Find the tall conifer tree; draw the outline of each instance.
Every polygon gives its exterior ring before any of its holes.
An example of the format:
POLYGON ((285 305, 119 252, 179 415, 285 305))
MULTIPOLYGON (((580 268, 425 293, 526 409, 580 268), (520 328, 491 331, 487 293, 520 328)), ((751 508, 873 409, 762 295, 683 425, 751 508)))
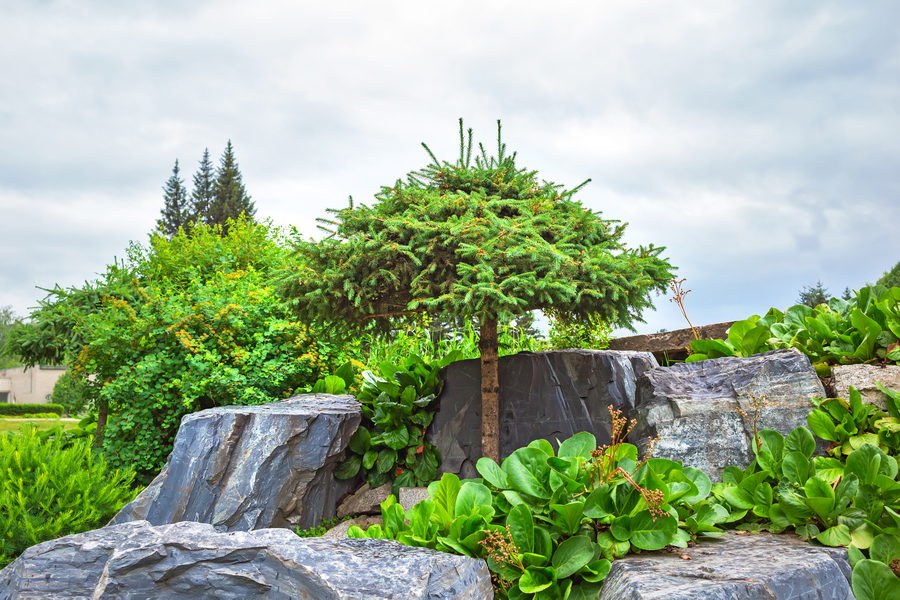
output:
POLYGON ((209 213, 214 194, 215 176, 212 164, 210 160, 208 148, 205 148, 199 167, 193 178, 193 188, 191 196, 191 221, 207 224, 209 224, 209 213))
POLYGON ((164 193, 164 205, 161 211, 161 217, 157 222, 158 228, 166 237, 170 238, 177 234, 178 230, 187 226, 191 221, 191 210, 188 202, 186 189, 180 175, 179 161, 176 159, 173 169, 172 174, 163 187, 164 193))
POLYGON ((232 142, 229 139, 220 161, 213 190, 213 196, 209 211, 209 223, 227 228, 227 220, 239 218, 242 214, 252 218, 255 213, 255 207, 243 184, 241 174, 234 153, 232 142))

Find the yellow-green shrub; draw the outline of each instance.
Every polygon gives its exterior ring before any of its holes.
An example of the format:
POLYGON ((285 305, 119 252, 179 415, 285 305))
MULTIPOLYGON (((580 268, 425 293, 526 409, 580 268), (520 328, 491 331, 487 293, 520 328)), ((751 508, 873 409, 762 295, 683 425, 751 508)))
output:
POLYGON ((0 568, 27 548, 37 543, 103 526, 135 493, 132 487, 134 472, 130 470, 110 470, 104 458, 92 452, 89 440, 77 440, 67 448, 62 447, 62 440, 54 435, 43 440, 33 427, 25 426, 19 434, 0 434, 0 555, 0 568))

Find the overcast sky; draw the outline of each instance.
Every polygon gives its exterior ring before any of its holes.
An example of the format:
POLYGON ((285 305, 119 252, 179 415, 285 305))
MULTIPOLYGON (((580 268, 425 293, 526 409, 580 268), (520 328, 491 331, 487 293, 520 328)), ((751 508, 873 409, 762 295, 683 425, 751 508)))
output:
MULTIPOLYGON (((366 202, 378 188, 428 161, 419 143, 426 140, 439 156, 454 157, 458 116, 484 140, 492 139, 495 119, 503 119, 505 137, 525 165, 566 186, 594 179, 579 197, 586 206, 627 222, 630 243, 662 245, 691 292, 686 305, 695 324, 732 320, 795 303, 799 288, 820 280, 834 293, 873 282, 900 259, 900 3, 835 1, 549 2, 323 2, 265 1, 154 2, 2 0, 0 17, 0 302, 25 315, 43 294, 36 286, 75 285, 93 277, 135 240, 144 242, 160 213, 161 187, 178 157, 189 181, 206 146, 216 160, 230 137, 259 216, 312 234, 326 208, 344 206, 348 195, 366 202)), ((641 333, 685 326, 672 304, 660 296, 641 333)))

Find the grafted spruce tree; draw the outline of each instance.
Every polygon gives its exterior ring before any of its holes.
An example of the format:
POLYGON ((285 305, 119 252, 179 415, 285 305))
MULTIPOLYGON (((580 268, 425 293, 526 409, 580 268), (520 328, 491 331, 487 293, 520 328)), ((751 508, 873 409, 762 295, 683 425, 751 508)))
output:
POLYGON ((502 142, 498 121, 497 154, 491 157, 480 143, 473 161, 472 130, 466 135, 460 120, 460 154, 454 162, 439 161, 425 144, 432 163, 376 193, 376 203, 333 211, 332 234, 318 242, 302 242, 297 247, 303 259, 286 280, 285 293, 294 299, 296 310, 306 318, 362 324, 373 320, 386 327, 392 321, 422 310, 452 318, 475 318, 480 329, 482 454, 499 460, 498 324, 532 310, 550 308, 573 319, 594 315, 608 323, 629 327, 650 304, 650 290, 663 290, 672 276, 670 263, 659 256, 663 248, 651 246, 629 249, 621 242, 625 224, 603 219, 573 198, 581 185, 570 190, 538 178, 537 172, 521 168, 502 142))

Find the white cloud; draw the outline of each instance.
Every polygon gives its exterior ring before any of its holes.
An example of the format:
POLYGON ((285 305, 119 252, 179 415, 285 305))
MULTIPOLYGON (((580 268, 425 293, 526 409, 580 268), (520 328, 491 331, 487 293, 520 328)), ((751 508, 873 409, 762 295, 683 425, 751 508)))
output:
MULTIPOLYGON (((316 218, 353 195, 359 201, 426 161, 418 142, 426 140, 441 157, 455 154, 455 118, 463 115, 484 141, 491 141, 495 118, 503 118, 506 138, 527 166, 570 186, 592 177, 581 198, 590 207, 630 222, 629 241, 662 244, 691 287, 692 318, 701 323, 736 318, 794 301, 798 288, 821 278, 834 292, 871 281, 900 259, 900 188, 895 171, 900 157, 900 44, 895 31, 900 9, 894 2, 628 2, 580 3, 465 2, 442 5, 403 2, 347 3, 206 1, 201 3, 31 2, 7 2, 0 26, 0 65, 7 83, 0 88, 0 238, 0 305, 12 304, 21 312, 38 297, 32 286, 81 282, 123 251, 129 238, 143 240, 159 214, 160 188, 178 157, 188 181, 205 146, 216 159, 230 137, 259 215, 313 233, 316 218)), ((680 327, 679 317, 663 298, 645 330, 680 327)))

